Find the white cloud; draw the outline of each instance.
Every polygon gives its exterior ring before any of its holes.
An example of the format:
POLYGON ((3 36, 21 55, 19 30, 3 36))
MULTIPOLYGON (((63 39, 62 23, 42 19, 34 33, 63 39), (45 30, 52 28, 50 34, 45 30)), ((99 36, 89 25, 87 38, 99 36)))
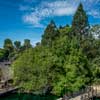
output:
POLYGON ((54 15, 57 16, 63 16, 66 15, 64 16, 68 15, 72 15, 75 11, 75 7, 74 9, 72 8, 67 7, 69 8, 59 8, 54 10, 54 15))
MULTIPOLYGON (((74 0, 75 1, 71 0, 56 0, 49 2, 51 1, 47 1, 43 0, 42 2, 35 7, 23 6, 20 7, 20 10, 27 10, 27 14, 26 12, 24 16, 23 14, 23 18, 24 22, 32 25, 35 27, 43 27, 42 23, 40 22, 43 20, 48 17, 55 16, 64 16, 73 15, 75 12, 77 7, 80 2, 81 1, 83 2, 85 10, 86 10, 88 14, 93 16, 95 17, 99 17, 100 19, 100 8, 95 8, 96 5, 100 5, 100 0, 74 0)), ((35 0, 30 0, 30 2, 32 2, 35 0)), ((27 1, 29 0, 25 0, 27 1)))
POLYGON ((71 3, 66 0, 64 0, 60 1, 62 0, 58 1, 60 0, 53 2, 48 2, 50 3, 46 2, 45 2, 41 5, 46 6, 47 6, 47 8, 50 12, 50 16, 52 14, 54 16, 59 16, 72 15, 75 11, 77 7, 77 2, 75 7, 75 3, 71 3))
POLYGON ((31 15, 25 15, 23 16, 23 20, 25 23, 29 23, 30 24, 35 26, 33 27, 43 27, 42 23, 41 25, 40 22, 42 18, 39 17, 33 13, 29 14, 31 15))
MULTIPOLYGON (((64 16, 71 15, 75 12, 76 8, 76 6, 74 4, 70 3, 66 2, 68 1, 62 0, 63 1, 58 1, 48 2, 44 1, 46 2, 41 2, 41 4, 37 7, 33 8, 35 7, 31 8, 33 10, 31 12, 23 16, 23 18, 24 22, 34 25, 34 27, 40 27, 44 26, 41 24, 41 20, 45 19, 46 17, 55 16, 64 16)), ((22 11, 23 10, 25 9, 26 10, 24 7, 21 7, 22 11)), ((28 10, 30 9, 26 9, 28 10)))

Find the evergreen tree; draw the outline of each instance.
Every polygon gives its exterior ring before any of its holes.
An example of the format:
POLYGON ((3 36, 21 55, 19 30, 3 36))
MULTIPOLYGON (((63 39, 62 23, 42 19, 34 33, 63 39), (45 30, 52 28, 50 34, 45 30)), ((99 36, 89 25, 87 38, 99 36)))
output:
POLYGON ((29 39, 25 39, 24 42, 24 49, 27 49, 32 47, 32 46, 29 39))
POLYGON ((80 2, 80 5, 79 5, 77 10, 74 16, 72 23, 72 30, 74 34, 75 35, 77 35, 80 36, 78 35, 82 36, 83 34, 83 36, 87 35, 87 31, 89 27, 88 18, 85 11, 84 12, 83 6, 80 2))
POLYGON ((12 52, 14 47, 13 48, 13 44, 11 40, 9 39, 5 39, 4 44, 4 49, 8 51, 10 54, 12 52))
POLYGON ((19 41, 15 41, 14 44, 17 51, 21 48, 21 42, 19 41))
POLYGON ((48 26, 47 26, 44 32, 44 35, 42 37, 42 44, 47 46, 51 46, 53 40, 59 35, 59 31, 58 31, 54 21, 52 19, 50 23, 48 26))

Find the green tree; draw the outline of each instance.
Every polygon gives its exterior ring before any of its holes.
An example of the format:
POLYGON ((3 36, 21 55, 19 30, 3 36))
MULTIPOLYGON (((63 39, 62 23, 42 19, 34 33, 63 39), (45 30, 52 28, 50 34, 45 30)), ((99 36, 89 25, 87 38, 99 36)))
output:
POLYGON ((21 47, 21 42, 19 41, 15 41, 14 44, 17 51, 19 51, 21 47))
POLYGON ((12 52, 14 47, 13 48, 13 44, 11 40, 9 39, 5 39, 4 42, 4 46, 3 46, 5 50, 9 51, 10 54, 12 52))
POLYGON ((36 91, 43 90, 43 86, 44 87, 48 84, 52 87, 53 87, 52 93, 59 95, 63 94, 65 92, 63 92, 65 87, 63 86, 67 84, 66 90, 67 88, 68 90, 69 91, 74 91, 78 90, 86 85, 89 82, 88 75, 89 77, 88 72, 89 74, 88 67, 87 58, 83 55, 81 49, 79 49, 77 39, 67 40, 69 39, 66 35, 62 37, 60 37, 54 41, 53 40, 52 49, 51 47, 47 47, 40 45, 39 45, 32 49, 27 50, 13 63, 14 75, 14 79, 15 83, 24 88, 25 91, 32 91, 30 90, 36 91), (73 84, 71 83, 74 82, 73 84))
POLYGON ((42 37, 42 41, 41 41, 43 45, 47 46, 51 46, 52 45, 52 41, 58 36, 59 36, 59 32, 56 26, 54 21, 52 19, 50 23, 48 26, 47 26, 42 37))
POLYGON ((83 34, 83 36, 88 34, 87 31, 89 27, 88 18, 85 11, 84 11, 82 3, 79 4, 81 5, 79 5, 77 10, 74 16, 72 23, 72 33, 73 33, 77 36, 82 36, 83 34))
POLYGON ((24 52, 13 64, 14 78, 14 80, 15 84, 16 84, 23 88, 25 92, 26 91, 30 91, 34 90, 32 91, 37 91, 41 89, 41 88, 45 86, 46 80, 46 76, 44 70, 45 72, 46 68, 45 70, 42 64, 43 59, 40 57, 42 57, 42 53, 44 52, 40 52, 40 48, 42 51, 42 48, 38 47, 34 49, 29 49, 25 51, 24 52))
POLYGON ((56 41, 55 50, 53 52, 58 55, 60 61, 56 62, 56 64, 61 65, 63 70, 60 72, 63 72, 63 74, 59 73, 58 75, 59 77, 57 81, 53 82, 54 89, 53 87, 53 92, 60 95, 62 94, 63 95, 66 91, 66 93, 68 92, 77 91, 82 88, 83 88, 87 85, 90 80, 89 77, 91 74, 88 67, 89 66, 87 57, 83 54, 82 50, 79 46, 79 41, 75 38, 71 39, 71 40, 65 36, 63 37, 62 37, 56 41), (63 63, 58 63, 61 61, 63 63))
POLYGON ((60 35, 60 36, 63 35, 63 36, 66 35, 70 37, 71 37, 71 27, 67 25, 66 26, 59 29, 60 35))
POLYGON ((26 49, 33 47, 32 46, 29 39, 25 39, 24 42, 24 47, 23 45, 24 49, 26 49))
POLYGON ((7 50, 3 49, 0 49, 0 61, 6 60, 7 59, 9 54, 7 50))

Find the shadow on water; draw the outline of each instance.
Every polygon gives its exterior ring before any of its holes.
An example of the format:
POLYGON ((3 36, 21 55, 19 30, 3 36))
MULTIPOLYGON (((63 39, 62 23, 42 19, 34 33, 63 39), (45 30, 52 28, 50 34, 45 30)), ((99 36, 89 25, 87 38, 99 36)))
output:
POLYGON ((100 97, 94 97, 93 100, 100 100, 100 97))
POLYGON ((54 95, 45 95, 47 96, 41 95, 37 95, 24 93, 9 93, 0 97, 0 100, 56 100, 58 97, 54 95))

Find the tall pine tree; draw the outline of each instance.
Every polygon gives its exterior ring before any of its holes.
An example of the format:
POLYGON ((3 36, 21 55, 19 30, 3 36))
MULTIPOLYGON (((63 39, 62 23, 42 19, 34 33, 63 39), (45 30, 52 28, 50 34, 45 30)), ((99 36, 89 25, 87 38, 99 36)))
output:
POLYGON ((85 11, 84 11, 82 3, 80 3, 76 12, 73 19, 72 24, 72 30, 74 34, 74 35, 83 36, 87 35, 88 33, 87 32, 89 27, 88 18, 85 11))
POLYGON ((48 23, 48 25, 45 30, 44 33, 44 35, 42 37, 42 42, 41 40, 42 45, 49 46, 53 45, 52 44, 52 41, 59 35, 59 31, 58 31, 54 21, 52 19, 49 25, 48 23))

